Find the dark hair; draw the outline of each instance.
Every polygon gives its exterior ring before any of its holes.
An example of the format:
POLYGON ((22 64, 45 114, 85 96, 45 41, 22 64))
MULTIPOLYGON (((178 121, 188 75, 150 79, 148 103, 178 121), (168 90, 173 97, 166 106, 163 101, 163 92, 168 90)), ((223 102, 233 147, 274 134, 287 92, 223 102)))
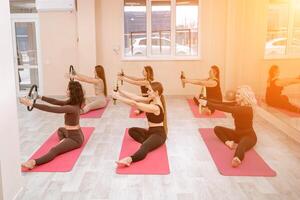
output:
POLYGON ((276 65, 272 65, 269 70, 268 83, 270 83, 275 76, 277 71, 278 71, 279 67, 276 65))
POLYGON ((105 72, 103 66, 99 65, 97 65, 96 67, 95 65, 95 70, 98 78, 102 79, 102 80, 104 84, 104 93, 106 97, 107 95, 107 87, 106 83, 105 72))
POLYGON ((144 68, 146 72, 147 76, 146 79, 149 81, 153 81, 154 79, 154 75, 153 70, 151 66, 145 66, 144 68))
POLYGON ((216 76, 217 79, 220 80, 220 71, 218 66, 214 65, 210 67, 212 68, 211 69, 215 72, 216 76))
POLYGON ((162 103, 164 112, 164 121, 163 123, 166 134, 168 133, 167 117, 166 103, 165 100, 163 93, 163 87, 161 83, 159 82, 151 82, 151 87, 155 92, 158 91, 159 96, 160 94, 160 99, 162 103))
POLYGON ((69 97, 68 104, 73 105, 79 105, 81 107, 85 100, 84 95, 84 93, 81 84, 77 81, 69 81, 68 87, 69 91, 69 97))

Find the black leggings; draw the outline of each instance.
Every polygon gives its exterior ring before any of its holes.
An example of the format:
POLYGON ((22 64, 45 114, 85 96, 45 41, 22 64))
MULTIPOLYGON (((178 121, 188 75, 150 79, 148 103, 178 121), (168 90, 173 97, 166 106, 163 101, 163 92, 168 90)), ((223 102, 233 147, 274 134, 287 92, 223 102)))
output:
POLYGON ((37 159, 35 159, 36 163, 36 165, 41 165, 49 162, 59 155, 70 151, 75 149, 80 148, 83 143, 84 139, 84 136, 81 129, 77 130, 67 130, 64 128, 59 128, 57 132, 59 139, 60 143, 55 146, 51 148, 49 152, 43 156, 37 159))
POLYGON ((277 98, 272 100, 272 102, 268 103, 269 105, 274 107, 283 109, 287 110, 291 112, 300 113, 300 107, 297 107, 297 106, 290 103, 288 97, 286 95, 282 95, 277 98))
POLYGON ((227 141, 233 141, 238 144, 236 151, 234 156, 239 158, 242 161, 244 159, 244 155, 246 151, 250 150, 256 143, 257 142, 257 138, 255 133, 254 130, 248 130, 238 131, 224 127, 216 126, 214 129, 214 131, 217 137, 224 143, 227 141))
POLYGON ((166 136, 165 132, 164 127, 150 127, 149 130, 141 128, 135 127, 129 129, 129 135, 136 141, 142 144, 137 152, 132 155, 131 157, 133 162, 136 162, 144 159, 148 153, 154 150, 164 144, 166 140, 166 136))

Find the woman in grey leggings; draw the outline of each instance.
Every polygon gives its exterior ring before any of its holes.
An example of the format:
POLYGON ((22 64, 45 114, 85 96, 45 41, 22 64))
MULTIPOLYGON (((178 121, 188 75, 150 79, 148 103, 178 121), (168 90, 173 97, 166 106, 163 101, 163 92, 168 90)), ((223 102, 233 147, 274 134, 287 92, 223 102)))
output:
POLYGON ((84 94, 80 83, 76 81, 70 81, 68 87, 67 93, 69 98, 68 100, 60 100, 47 97, 43 96, 38 99, 53 105, 42 104, 38 103, 34 103, 32 100, 25 97, 20 98, 20 103, 28 106, 32 106, 37 109, 44 111, 53 113, 64 114, 65 123, 64 127, 60 127, 57 132, 59 142, 54 146, 45 154, 39 158, 31 159, 21 164, 23 168, 32 169, 36 166, 44 164, 49 162, 53 160, 57 156, 81 147, 84 141, 84 136, 81 129, 80 124, 80 108, 84 100, 84 94))
POLYGON ((107 97, 107 89, 104 68, 100 65, 96 65, 94 73, 95 73, 95 77, 90 77, 77 73, 75 74, 77 75, 70 75, 70 77, 82 82, 93 84, 95 89, 95 97, 91 97, 93 98, 87 100, 81 109, 81 114, 82 114, 86 113, 92 110, 99 109, 105 107, 107 104, 106 95, 107 97))

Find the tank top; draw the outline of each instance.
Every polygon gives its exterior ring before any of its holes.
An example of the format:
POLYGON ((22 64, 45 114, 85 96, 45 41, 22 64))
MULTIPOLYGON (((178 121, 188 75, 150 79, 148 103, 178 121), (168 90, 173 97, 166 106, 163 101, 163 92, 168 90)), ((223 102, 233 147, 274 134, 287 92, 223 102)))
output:
POLYGON ((148 96, 147 91, 148 93, 148 88, 145 86, 141 86, 141 90, 142 96, 147 97, 148 96))
POLYGON ((94 84, 95 94, 97 96, 101 96, 99 95, 103 96, 102 95, 104 96, 104 84, 103 80, 97 77, 96 79, 101 81, 98 81, 100 82, 94 84))
POLYGON ((158 104, 154 104, 158 106, 160 110, 160 114, 158 115, 153 114, 155 113, 151 113, 147 112, 145 113, 147 118, 149 122, 154 123, 160 123, 164 121, 164 113, 162 107, 158 104))
POLYGON ((275 100, 282 95, 281 92, 282 94, 283 87, 281 86, 277 86, 275 83, 277 79, 275 79, 271 81, 269 86, 267 87, 266 92, 266 101, 268 104, 273 102, 271 101, 274 100, 275 100))
POLYGON ((219 80, 215 79, 212 80, 215 80, 217 83, 218 84, 214 87, 206 87, 206 95, 207 99, 217 100, 218 101, 222 101, 222 94, 220 86, 220 84, 219 80))

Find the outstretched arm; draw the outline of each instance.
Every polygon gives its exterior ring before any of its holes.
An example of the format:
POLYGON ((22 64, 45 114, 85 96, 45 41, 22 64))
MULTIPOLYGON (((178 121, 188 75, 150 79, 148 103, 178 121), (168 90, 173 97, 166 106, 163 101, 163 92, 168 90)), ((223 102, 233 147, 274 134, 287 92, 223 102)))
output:
POLYGON ((139 86, 145 86, 149 84, 149 83, 148 81, 144 79, 138 80, 134 80, 127 78, 124 76, 118 76, 118 79, 121 80, 122 80, 128 83, 139 86))
POLYGON ((214 101, 208 100, 200 99, 200 104, 206 106, 212 107, 216 109, 217 110, 224 111, 222 112, 232 113, 232 114, 240 111, 240 106, 236 105, 231 105, 226 103, 214 101))
POLYGON ((58 105, 61 106, 66 105, 67 101, 68 100, 60 100, 48 97, 43 96, 42 95, 41 100, 54 105, 58 105))
POLYGON ((76 75, 71 75, 71 78, 73 78, 79 81, 85 82, 87 83, 96 84, 100 82, 101 80, 102 79, 97 79, 92 77, 86 76, 82 74, 76 73, 76 75))
POLYGON ((149 102, 149 98, 148 97, 144 97, 128 92, 121 90, 119 90, 119 94, 124 97, 131 99, 138 102, 142 102, 146 103, 149 102))
POLYGON ((285 78, 276 80, 275 83, 278 87, 279 86, 283 87, 295 84, 300 84, 300 79, 299 77, 297 78, 285 78))
POLYGON ((184 79, 182 80, 186 83, 194 84, 195 85, 199 85, 207 87, 214 87, 218 84, 217 83, 215 80, 209 79, 184 79))
POLYGON ((77 109, 73 106, 69 105, 57 106, 50 106, 42 104, 35 103, 34 104, 32 100, 25 97, 23 97, 19 99, 20 103, 26 106, 33 106, 33 107, 43 111, 55 113, 73 113, 77 112, 77 109))
POLYGON ((122 75, 121 73, 117 75, 122 76, 128 79, 135 81, 140 81, 145 80, 145 78, 141 78, 130 76, 124 74, 122 75))
POLYGON ((117 92, 113 92, 113 98, 118 100, 129 105, 137 107, 140 110, 145 111, 143 112, 153 113, 157 115, 159 114, 160 110, 158 106, 153 104, 149 104, 135 101, 135 100, 122 96, 117 92))

